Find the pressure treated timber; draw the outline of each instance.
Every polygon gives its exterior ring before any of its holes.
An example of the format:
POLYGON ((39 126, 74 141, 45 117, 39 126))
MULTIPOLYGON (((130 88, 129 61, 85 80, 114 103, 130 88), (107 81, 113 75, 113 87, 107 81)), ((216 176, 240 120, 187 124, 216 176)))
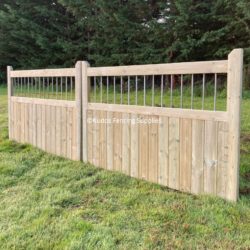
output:
POLYGON ((101 103, 89 103, 88 106, 88 110, 101 110, 106 111, 128 113, 142 115, 157 115, 170 117, 177 118, 184 118, 204 120, 221 121, 228 121, 228 113, 223 111, 208 111, 196 110, 192 110, 173 108, 150 107, 139 106, 131 105, 106 104, 101 103))
POLYGON ((87 72, 88 76, 128 76, 151 75, 184 74, 192 74, 215 73, 227 73, 227 60, 223 61, 218 61, 196 62, 185 62, 181 63, 161 64, 137 65, 126 66, 106 67, 92 67, 88 68, 87 72))
POLYGON ((71 77, 75 76, 75 68, 64 68, 60 69, 47 69, 29 70, 17 70, 10 72, 10 77, 14 78, 15 77, 37 77, 67 77, 65 76, 71 77))

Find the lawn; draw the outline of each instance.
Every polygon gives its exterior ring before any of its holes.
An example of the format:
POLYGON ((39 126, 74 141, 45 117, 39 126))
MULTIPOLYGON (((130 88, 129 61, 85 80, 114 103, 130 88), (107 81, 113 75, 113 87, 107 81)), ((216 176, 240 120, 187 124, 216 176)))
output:
POLYGON ((71 161, 45 153, 28 145, 23 145, 8 141, 7 118, 7 97, 5 88, 0 88, 0 233, 0 249, 194 249, 249 249, 250 245, 250 136, 250 99, 248 93, 244 94, 242 120, 242 134, 240 180, 240 199, 236 204, 225 201, 221 199, 208 196, 194 196, 170 190, 164 187, 128 177, 121 174, 104 171, 83 163, 71 161))

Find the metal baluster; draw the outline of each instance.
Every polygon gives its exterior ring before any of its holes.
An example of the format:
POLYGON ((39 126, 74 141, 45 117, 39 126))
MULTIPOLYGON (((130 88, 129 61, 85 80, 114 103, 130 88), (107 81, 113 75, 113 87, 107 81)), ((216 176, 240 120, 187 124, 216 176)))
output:
POLYGON ((71 95, 71 100, 73 100, 73 77, 70 77, 70 81, 71 95))
POLYGON ((41 77, 39 77, 39 98, 41 98, 41 77))
POLYGON ((109 103, 109 78, 107 75, 107 87, 106 85, 107 91, 107 96, 106 94, 107 98, 107 103, 109 103))
POLYGON ((215 80, 214 89, 214 111, 216 111, 216 107, 217 93, 217 73, 215 73, 215 74, 214 78, 215 76, 214 82, 215 80))
POLYGON ((128 106, 130 103, 130 76, 128 76, 128 106))
POLYGON ((182 109, 183 107, 183 75, 181 75, 181 102, 180 105, 182 109))
POLYGON ((68 77, 65 77, 65 86, 66 96, 66 100, 68 100, 68 77))
POLYGON ((47 78, 47 93, 48 99, 50 96, 50 81, 48 76, 47 78))
POLYGON ((61 99, 63 99, 63 77, 61 77, 61 83, 60 81, 61 91, 61 99))
POLYGON ((30 94, 30 88, 29 77, 27 78, 28 84, 28 97, 30 94))
POLYGON ((101 100, 101 104, 103 102, 102 95, 102 86, 103 88, 102 83, 103 85, 102 80, 102 75, 100 78, 100 90, 101 100))
POLYGON ((202 89, 202 110, 204 110, 204 106, 205 92, 205 74, 203 74, 203 81, 202 86, 203 84, 202 89))
POLYGON ((52 96, 54 100, 54 78, 53 76, 51 80, 52 82, 52 96))
POLYGON ((155 85, 154 87, 155 83, 155 77, 153 74, 152 79, 152 106, 154 106, 154 91, 155 85))
POLYGON ((45 77, 43 77, 43 98, 45 98, 45 77))
POLYGON ((191 109, 193 109, 193 98, 194 84, 194 76, 192 73, 191 86, 191 109))
POLYGON ((146 77, 144 74, 144 106, 146 106, 146 77))
POLYGON ((116 104, 116 78, 115 75, 113 80, 114 88, 114 95, 113 93, 114 97, 114 104, 116 104))
POLYGON ((120 86, 121 90, 121 94, 120 101, 122 105, 123 102, 123 85, 122 87, 123 83, 123 78, 121 75, 120 82, 121 88, 120 86))
POLYGON ((21 78, 21 96, 23 96, 23 78, 21 78))
POLYGON ((171 83, 170 97, 170 106, 172 109, 173 105, 173 75, 171 75, 171 81, 170 85, 171 83))
POLYGON ((137 106, 138 104, 138 76, 136 76, 136 100, 135 101, 137 106))
POLYGON ((96 104, 96 75, 94 78, 94 100, 96 104))
POLYGON ((58 99, 58 77, 56 77, 56 99, 58 99))
POLYGON ((163 83, 164 77, 165 76, 161 75, 161 107, 163 107, 163 83))

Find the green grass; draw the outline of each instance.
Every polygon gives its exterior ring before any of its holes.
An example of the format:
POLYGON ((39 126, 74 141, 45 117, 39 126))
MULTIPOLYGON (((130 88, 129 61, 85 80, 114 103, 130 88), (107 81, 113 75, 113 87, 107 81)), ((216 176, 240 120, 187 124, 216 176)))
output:
POLYGON ((240 199, 237 204, 230 203, 218 198, 207 196, 195 196, 173 191, 157 185, 127 177, 121 174, 109 172, 78 162, 71 161, 47 154, 28 145, 23 145, 8 141, 7 130, 7 102, 6 89, 0 87, 0 249, 248 249, 250 245, 250 201, 249 197, 250 159, 250 99, 245 98, 243 102, 241 158, 240 179, 241 192, 240 199))

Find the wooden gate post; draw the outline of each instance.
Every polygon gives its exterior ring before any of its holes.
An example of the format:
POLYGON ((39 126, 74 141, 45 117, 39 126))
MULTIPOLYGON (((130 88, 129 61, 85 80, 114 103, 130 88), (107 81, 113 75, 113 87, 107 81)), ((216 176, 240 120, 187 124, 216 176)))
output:
POLYGON ((227 108, 229 120, 229 131, 228 144, 229 148, 228 155, 227 184, 226 194, 227 199, 233 201, 237 201, 239 194, 239 178, 240 156, 240 121, 241 105, 242 91, 243 69, 243 49, 235 49, 229 54, 228 61, 228 79, 227 104, 227 108))
POLYGON ((76 124, 77 128, 76 131, 77 152, 77 156, 76 160, 82 160, 82 156, 81 152, 82 148, 82 62, 80 61, 78 61, 75 66, 76 70, 75 81, 75 96, 76 104, 76 124))
POLYGON ((9 139, 10 139, 14 138, 12 136, 12 130, 13 130, 11 122, 11 97, 13 94, 13 89, 12 82, 10 74, 13 69, 11 66, 7 66, 7 77, 8 93, 8 129, 9 139))
POLYGON ((88 160, 88 153, 87 155, 88 150, 88 146, 87 129, 87 112, 89 99, 90 95, 89 96, 90 87, 90 83, 87 70, 89 66, 89 64, 87 61, 83 61, 81 67, 82 65, 82 160, 85 162, 89 161, 88 160))

